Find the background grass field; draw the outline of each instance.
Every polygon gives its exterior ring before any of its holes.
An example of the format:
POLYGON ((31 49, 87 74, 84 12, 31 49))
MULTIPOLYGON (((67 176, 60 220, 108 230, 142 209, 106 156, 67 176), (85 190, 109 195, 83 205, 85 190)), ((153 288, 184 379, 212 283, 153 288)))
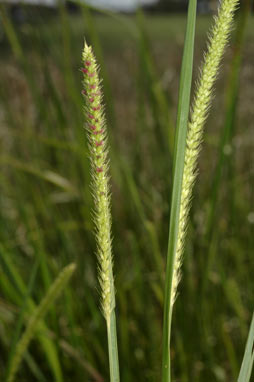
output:
MULTIPOLYGON (((11 351, 35 303, 39 302, 61 268, 74 260, 78 266, 75 275, 59 300, 51 309, 27 354, 19 373, 18 381, 108 381, 108 368, 106 333, 99 305, 90 187, 89 162, 83 124, 80 65, 84 37, 93 45, 100 64, 103 78, 110 142, 115 276, 120 360, 123 381, 158 381, 160 373, 164 273, 167 245, 173 142, 179 77, 186 16, 133 16, 93 15, 86 7, 79 13, 69 14, 62 8, 53 14, 28 9, 28 21, 20 26, 14 25, 2 10, 2 23, 6 35, 1 44, 0 79, 0 135, 1 139, 0 172, 0 378, 3 378, 11 351), (43 345, 42 338, 47 338, 48 346, 43 345)), ((241 15, 232 37, 216 87, 213 105, 206 129, 204 146, 200 160, 200 172, 194 196, 183 266, 183 274, 173 320, 172 361, 174 380, 179 382, 196 381, 236 381, 240 366, 253 307, 254 193, 254 167, 253 98, 254 21, 251 16, 242 38, 241 15)), ((198 17, 193 77, 197 77, 211 17, 198 17)))

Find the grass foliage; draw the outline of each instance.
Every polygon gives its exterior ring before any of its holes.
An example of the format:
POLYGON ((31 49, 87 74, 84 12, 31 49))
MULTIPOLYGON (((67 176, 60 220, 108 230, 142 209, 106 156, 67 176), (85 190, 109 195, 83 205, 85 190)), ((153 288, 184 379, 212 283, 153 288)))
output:
MULTIPOLYGON (((33 341, 24 350, 16 379, 20 381, 70 381, 90 380, 98 382, 109 380, 107 344, 107 332, 99 308, 100 302, 97 279, 96 245, 93 235, 91 180, 88 146, 84 137, 82 78, 80 57, 84 37, 93 47, 101 69, 110 148, 112 207, 112 227, 119 357, 122 381, 159 381, 161 376, 162 328, 168 225, 170 214, 169 197, 172 193, 174 133, 178 88, 187 16, 149 16, 138 12, 135 16, 95 14, 86 6, 76 14, 68 13, 63 6, 53 12, 24 7, 29 20, 21 25, 13 22, 5 7, 0 7, 1 26, 5 34, 1 41, 0 94, 1 153, 0 158, 0 379, 5 380, 8 365, 12 364, 15 353, 33 317, 38 317, 38 310, 60 270, 72 261, 78 265, 74 276, 62 290, 61 298, 49 306, 46 317, 40 316, 33 329, 33 341)), ((253 189, 253 106, 253 18, 249 16, 249 5, 248 1, 237 13, 236 25, 215 90, 199 163, 200 175, 193 194, 179 294, 174 306, 171 346, 172 380, 186 381, 248 381, 253 360, 253 321, 249 329, 253 307, 254 194, 253 189), (249 332, 242 369, 241 362, 249 332)), ((193 78, 199 77, 197 69, 202 58, 207 33, 212 21, 210 17, 198 16, 196 29, 193 78)))
POLYGON ((65 267, 60 273, 56 280, 53 282, 42 301, 41 301, 39 305, 34 311, 31 317, 29 318, 27 326, 19 341, 16 345, 13 357, 10 363, 9 370, 6 380, 9 382, 13 382, 19 366, 28 346, 35 333, 40 322, 44 317, 49 309, 63 289, 71 276, 76 267, 75 264, 71 264, 65 267))

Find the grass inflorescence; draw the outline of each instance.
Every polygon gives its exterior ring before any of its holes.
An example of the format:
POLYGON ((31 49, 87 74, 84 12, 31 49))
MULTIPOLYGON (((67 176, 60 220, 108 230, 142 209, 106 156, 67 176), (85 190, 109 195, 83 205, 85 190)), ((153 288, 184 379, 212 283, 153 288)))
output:
MULTIPOLYGON (((168 365, 164 377, 182 381, 230 381, 247 382, 250 377, 253 360, 253 321, 248 334, 253 304, 253 201, 253 139, 251 126, 253 118, 253 51, 252 46, 253 30, 246 1, 237 14, 237 28, 232 31, 233 38, 227 51, 225 68, 218 65, 229 28, 221 36, 218 29, 210 28, 210 39, 199 77, 191 110, 189 106, 189 92, 184 91, 179 97, 183 102, 180 108, 177 100, 180 63, 187 15, 161 15, 138 12, 135 16, 100 11, 100 15, 86 4, 79 13, 68 13, 63 4, 59 5, 59 12, 22 6, 22 19, 28 11, 27 23, 17 23, 3 4, 0 8, 0 37, 1 51, 0 78, 1 176, 0 209, 0 379, 6 380, 10 369, 19 380, 46 382, 93 380, 99 382, 110 380, 119 381, 118 352, 120 360, 122 382, 137 380, 151 382, 160 380, 162 336, 164 354, 163 365, 168 365), (77 263, 75 277, 62 288, 62 297, 47 307, 49 313, 38 317, 38 310, 54 283, 55 275, 69 262, 77 263), (164 297, 167 234, 170 211, 168 197, 174 193, 174 176, 178 180, 177 203, 173 203, 174 241, 170 240, 174 253, 169 262, 170 277, 165 279, 168 298, 164 297), (166 323, 167 335, 162 334, 162 313, 166 301, 170 312, 174 309, 171 339, 171 319, 166 323), (174 137, 174 120, 177 109, 182 111, 177 118, 187 129, 174 137), (174 166, 174 145, 180 140, 180 166, 174 166), (85 46, 80 74, 80 55, 84 34, 89 44, 85 46), (88 148, 84 142, 82 107, 85 115, 88 148), (208 127, 204 139, 205 150, 200 151, 205 121, 208 127), (199 157, 201 170, 196 187, 197 161, 199 157), (216 92, 212 90, 218 72, 226 74, 218 77, 216 92), (211 104, 211 92, 214 100, 209 119, 208 114, 211 104), (244 344, 247 338, 246 349, 241 367, 244 344), (212 46, 216 46, 217 58, 212 53, 212 46), (81 94, 81 75, 83 79, 83 98, 81 94), (119 334, 119 347, 116 338, 116 326, 119 334), (117 286, 116 302, 113 280, 117 286), (114 251, 110 246, 114 235, 114 251), (112 251, 114 255, 114 279, 112 251)), ((194 76, 199 63, 211 17, 198 15, 195 32, 194 76)), ((223 26, 218 20, 230 21, 232 14, 227 18, 226 13, 231 1, 221 1, 219 15, 214 25, 223 26)), ((180 79, 185 89, 190 87, 191 55, 189 49, 187 58, 188 76, 180 79)), ((188 40, 194 41, 194 37, 188 32, 188 40)))
POLYGON ((108 154, 105 119, 104 114, 102 100, 102 94, 98 72, 98 68, 91 48, 85 43, 83 54, 83 66, 82 71, 84 74, 84 88, 82 92, 85 99, 85 104, 86 128, 89 141, 90 161, 91 165, 93 194, 94 198, 95 212, 94 221, 96 226, 97 250, 99 269, 99 277, 101 289, 102 309, 105 317, 107 320, 115 306, 114 288, 112 279, 113 275, 112 268, 111 224, 109 183, 108 164, 108 154))
POLYGON ((171 306, 174 303, 177 291, 177 286, 179 282, 180 276, 181 259, 182 255, 190 205, 193 186, 197 175, 197 163, 198 157, 201 147, 205 121, 208 115, 209 108, 212 98, 213 85, 218 74, 220 62, 225 49, 226 44, 228 40, 233 20, 234 12, 239 2, 238 0, 223 0, 220 6, 219 10, 209 37, 208 49, 204 59, 204 63, 201 70, 192 108, 188 130, 187 134, 182 185, 181 200, 179 223, 179 233, 177 242, 175 266, 173 279, 173 283, 171 299, 171 306))
POLYGON ((118 351, 117 346, 115 315, 115 296, 113 272, 112 250, 111 239, 111 224, 110 201, 109 185, 108 162, 108 154, 106 130, 106 126, 102 101, 102 92, 98 72, 98 66, 91 48, 85 43, 82 57, 83 63, 82 71, 84 75, 84 88, 82 92, 85 99, 85 107, 86 127, 88 134, 91 169, 93 182, 93 191, 95 210, 94 220, 96 228, 97 250, 99 273, 99 279, 101 290, 101 299, 102 309, 107 325, 111 382, 115 382, 119 381, 118 351))

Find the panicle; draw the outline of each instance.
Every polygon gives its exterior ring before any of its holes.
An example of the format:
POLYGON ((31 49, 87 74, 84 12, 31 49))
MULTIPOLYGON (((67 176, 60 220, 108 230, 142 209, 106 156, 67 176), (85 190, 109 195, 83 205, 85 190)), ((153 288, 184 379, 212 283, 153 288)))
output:
POLYGON ((176 254, 174 266, 171 299, 171 305, 173 305, 177 294, 177 289, 180 279, 180 275, 182 260, 182 256, 191 200, 193 187, 197 174, 197 161, 202 142, 204 126, 211 103, 213 86, 219 71, 220 64, 229 35, 233 19, 234 12, 238 4, 239 0, 222 0, 218 13, 218 16, 214 18, 214 25, 208 38, 208 46, 206 54, 204 56, 204 60, 195 94, 188 128, 185 155, 185 159, 182 186, 178 237, 177 241, 176 254))
POLYGON ((92 178, 92 185, 94 200, 94 220, 96 229, 97 251, 99 270, 99 281, 101 289, 101 301, 103 313, 107 321, 115 305, 114 286, 112 266, 111 231, 110 197, 109 186, 108 163, 108 154, 106 128, 104 113, 104 108, 102 102, 102 93, 100 83, 98 66, 91 47, 85 43, 82 57, 83 65, 81 69, 83 73, 83 88, 82 92, 85 102, 84 110, 86 119, 86 128, 89 144, 89 152, 91 164, 92 178))

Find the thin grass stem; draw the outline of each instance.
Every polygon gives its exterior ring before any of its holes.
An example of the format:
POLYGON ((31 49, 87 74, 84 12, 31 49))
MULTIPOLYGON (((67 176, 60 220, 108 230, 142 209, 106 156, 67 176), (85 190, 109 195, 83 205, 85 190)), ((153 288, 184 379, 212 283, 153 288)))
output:
POLYGON ((190 100, 194 47, 194 41, 196 18, 196 8, 197 4, 196 0, 190 0, 188 11, 187 25, 185 39, 182 66, 181 71, 179 95, 177 118, 176 136, 175 141, 173 169, 173 186, 171 202, 170 225, 169 229, 168 248, 165 285, 164 302, 163 338, 162 371, 162 382, 171 382, 170 361, 170 344, 171 332, 172 310, 172 297, 173 282, 178 235, 179 235, 181 192, 184 167, 185 144, 186 140, 190 100))

